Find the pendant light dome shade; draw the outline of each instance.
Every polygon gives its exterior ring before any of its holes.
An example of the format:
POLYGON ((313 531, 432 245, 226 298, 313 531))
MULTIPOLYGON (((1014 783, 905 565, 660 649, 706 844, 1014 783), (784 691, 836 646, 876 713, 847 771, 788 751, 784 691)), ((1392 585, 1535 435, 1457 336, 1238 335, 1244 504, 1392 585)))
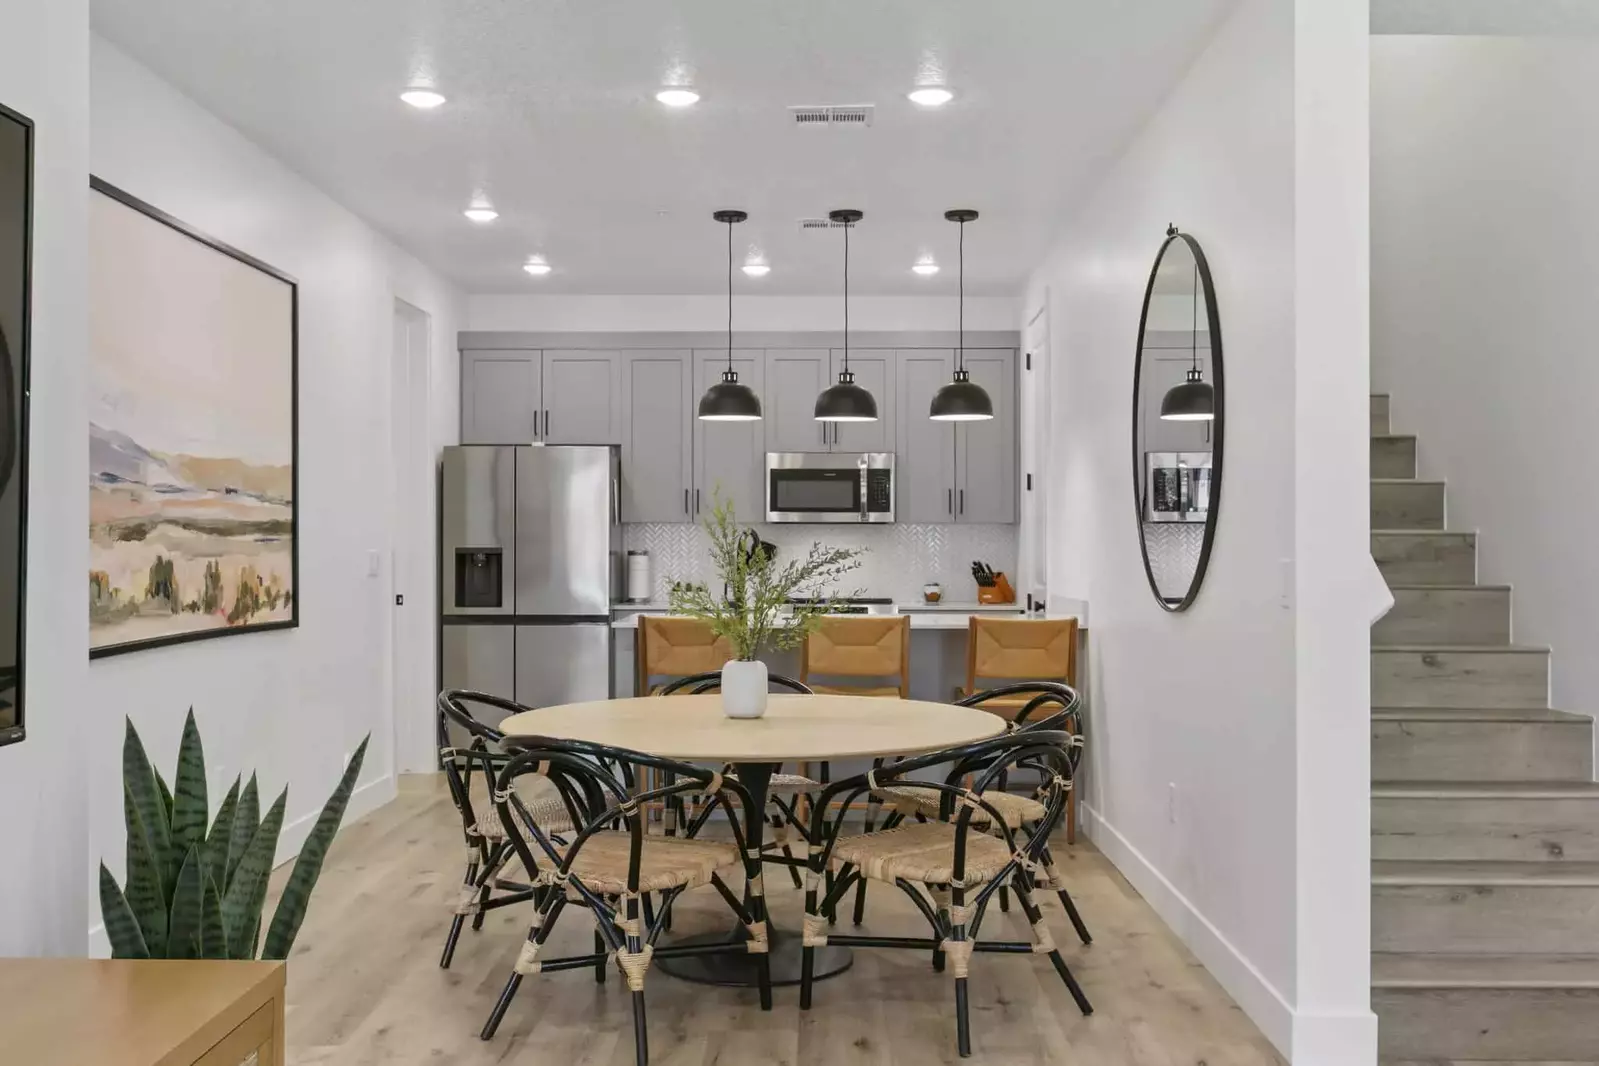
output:
POLYGON ((933 420, 948 421, 976 421, 993 419, 994 413, 991 399, 984 389, 970 381, 968 372, 964 369, 957 369, 954 374, 952 382, 941 387, 931 403, 930 416, 933 420))
POLYGON ((929 418, 940 421, 977 421, 993 419, 994 415, 992 400, 982 387, 970 381, 969 373, 964 366, 964 225, 978 217, 978 212, 970 209, 956 209, 945 212, 945 219, 960 224, 959 261, 959 343, 956 366, 951 383, 941 386, 930 404, 929 418))
POLYGON ((1214 387, 1203 380, 1202 371, 1196 368, 1188 371, 1186 381, 1168 390, 1162 401, 1160 415, 1161 419, 1173 421, 1208 421, 1214 419, 1214 387))
POLYGON ((713 219, 727 225, 728 271, 728 365, 719 382, 711 386, 699 401, 697 416, 702 421, 753 421, 762 419, 763 415, 760 399, 748 386, 740 383, 733 365, 733 332, 732 327, 733 287, 733 255, 732 226, 748 219, 748 214, 740 210, 719 210, 713 213, 713 219))
POLYGON ((830 212, 829 219, 844 228, 844 347, 843 364, 836 383, 823 391, 818 397, 814 409, 814 419, 823 422, 869 422, 878 420, 878 411, 875 399, 867 389, 856 384, 849 368, 849 239, 851 228, 864 217, 863 212, 853 209, 838 209, 830 212))

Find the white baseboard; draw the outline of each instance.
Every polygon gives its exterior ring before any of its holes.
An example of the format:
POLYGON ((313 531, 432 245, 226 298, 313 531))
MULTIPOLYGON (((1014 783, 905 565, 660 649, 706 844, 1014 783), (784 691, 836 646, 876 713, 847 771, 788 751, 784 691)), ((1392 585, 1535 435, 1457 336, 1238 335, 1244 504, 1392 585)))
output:
MULTIPOLYGON (((395 776, 387 774, 382 777, 359 786, 351 794, 340 828, 342 833, 343 828, 392 801, 397 793, 395 776)), ((298 855, 320 812, 320 807, 316 810, 284 826, 280 833, 274 869, 294 860, 298 855)), ((88 934, 88 955, 92 958, 109 958, 112 951, 102 921, 90 927, 88 934)))
MULTIPOLYGON (((1285 1058, 1290 1056, 1294 1041, 1295 1018, 1293 1008, 1281 994, 1174 885, 1089 804, 1080 802, 1082 827, 1097 846, 1187 946, 1285 1058)), ((1344 1060, 1339 1066, 1358 1066, 1359 1060, 1344 1060)))
POLYGON ((1300 1011, 1295 1018, 1292 1053, 1288 1056, 1294 1066, 1374 1066, 1378 1061, 1378 1022, 1375 1014, 1368 1010, 1357 1014, 1312 1014, 1300 1011))

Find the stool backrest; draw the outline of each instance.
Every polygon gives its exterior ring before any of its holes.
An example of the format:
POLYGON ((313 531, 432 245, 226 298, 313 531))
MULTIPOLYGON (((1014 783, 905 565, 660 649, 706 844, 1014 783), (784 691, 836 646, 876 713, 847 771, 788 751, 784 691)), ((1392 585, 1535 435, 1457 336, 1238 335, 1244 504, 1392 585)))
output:
POLYGON ((1078 636, 1078 621, 1074 618, 1053 620, 996 618, 975 614, 970 618, 968 640, 967 691, 976 692, 980 679, 1046 680, 1075 685, 1078 636))
POLYGON ((890 616, 833 616, 822 619, 818 628, 806 637, 802 653, 801 681, 808 682, 812 675, 851 677, 897 678, 901 698, 907 698, 909 689, 909 645, 910 619, 908 615, 890 616))
POLYGON ((683 677, 719 670, 732 656, 728 642, 714 634, 708 624, 696 618, 650 616, 640 616, 637 641, 636 695, 644 695, 650 691, 650 679, 654 677, 683 677))

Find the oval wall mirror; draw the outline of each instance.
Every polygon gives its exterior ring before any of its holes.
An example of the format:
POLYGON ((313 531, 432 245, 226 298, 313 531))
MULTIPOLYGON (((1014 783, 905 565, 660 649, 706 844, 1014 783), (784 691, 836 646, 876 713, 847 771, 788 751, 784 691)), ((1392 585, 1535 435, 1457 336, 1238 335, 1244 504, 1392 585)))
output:
POLYGON ((1168 611, 1183 611, 1193 603, 1204 580, 1218 519, 1223 457, 1224 397, 1222 342, 1218 310, 1208 264, 1197 240, 1171 226, 1157 256, 1145 291, 1138 337, 1133 396, 1132 460, 1138 528, 1146 575, 1157 601, 1168 611))

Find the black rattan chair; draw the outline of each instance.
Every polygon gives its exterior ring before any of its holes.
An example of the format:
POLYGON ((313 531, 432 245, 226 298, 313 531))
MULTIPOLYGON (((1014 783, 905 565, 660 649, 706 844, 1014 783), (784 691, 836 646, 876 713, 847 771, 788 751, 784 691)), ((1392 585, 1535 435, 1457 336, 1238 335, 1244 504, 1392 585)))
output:
POLYGON ((972 1054, 967 985, 971 955, 975 952, 1047 954, 1083 1015, 1093 1009, 1053 942, 1032 894, 1048 837, 1060 821, 1071 784, 1072 750, 1082 741, 1066 730, 1020 729, 990 740, 907 759, 828 785, 818 797, 810 830, 816 842, 807 874, 800 1009, 810 1008, 815 948, 829 945, 932 950, 935 969, 949 968, 954 975, 958 1050, 962 1057, 972 1054), (884 881, 903 890, 932 927, 929 938, 829 935, 829 917, 853 883, 862 878, 884 881), (854 836, 840 835, 849 804, 861 795, 909 784, 940 794, 937 820, 903 822, 887 829, 854 836), (986 794, 1011 772, 1037 773, 1044 783, 1038 797, 1044 812, 1028 831, 1018 832, 986 794), (989 903, 1003 885, 1013 888, 1032 931, 1033 941, 980 941, 978 935, 989 903), (945 765, 951 766, 943 782, 915 781, 906 775, 945 765), (837 875, 824 896, 817 893, 828 871, 837 875))
POLYGON ((490 1040, 526 975, 573 969, 593 969, 599 981, 612 955, 632 994, 637 1064, 649 1061, 643 986, 652 958, 742 952, 756 955, 760 1008, 771 1010, 769 945, 760 857, 747 852, 741 827, 760 815, 750 794, 734 778, 690 764, 631 751, 578 741, 513 737, 506 742, 516 753, 499 773, 494 796, 511 848, 523 864, 535 895, 535 917, 514 968, 480 1036, 490 1040), (717 889, 747 931, 743 942, 655 948, 680 893, 707 884, 717 889), (644 805, 657 801, 671 801, 687 793, 709 794, 740 814, 731 820, 733 843, 645 834, 644 805), (593 954, 554 959, 541 959, 541 950, 568 902, 585 904, 593 913, 599 932, 593 954), (554 838, 524 800, 519 781, 531 775, 546 779, 560 795, 571 830, 569 843, 554 838), (605 766, 624 765, 657 771, 668 783, 636 793, 605 766), (741 899, 723 879, 722 871, 742 872, 747 883, 741 899), (656 893, 661 903, 656 915, 646 906, 648 893, 656 893))

